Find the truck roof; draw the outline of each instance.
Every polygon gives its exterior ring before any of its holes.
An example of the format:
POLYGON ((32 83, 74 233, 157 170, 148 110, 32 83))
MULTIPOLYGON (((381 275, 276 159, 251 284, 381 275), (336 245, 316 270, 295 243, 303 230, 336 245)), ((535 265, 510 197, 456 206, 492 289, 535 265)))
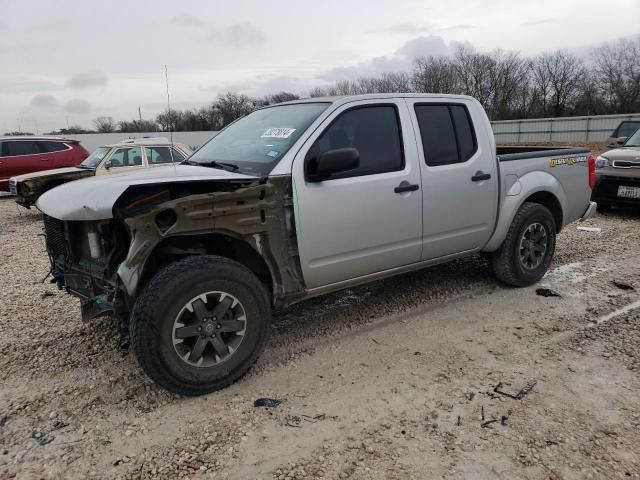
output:
POLYGON ((305 103, 327 102, 341 104, 347 103, 360 100, 391 99, 396 98, 427 98, 431 99, 436 98, 449 99, 456 98, 476 101, 473 97, 465 95, 426 93, 380 93, 378 94, 370 94, 348 95, 338 96, 316 97, 304 98, 280 103, 275 105, 281 105, 305 103))

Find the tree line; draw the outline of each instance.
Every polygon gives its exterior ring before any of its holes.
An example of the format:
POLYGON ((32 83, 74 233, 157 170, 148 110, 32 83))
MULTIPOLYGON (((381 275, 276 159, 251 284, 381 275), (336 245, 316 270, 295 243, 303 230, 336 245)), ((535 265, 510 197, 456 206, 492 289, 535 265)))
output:
MULTIPOLYGON (((313 97, 375 93, 442 93, 470 95, 479 100, 492 120, 626 113, 640 112, 640 38, 623 40, 594 49, 587 58, 582 58, 567 50, 547 52, 534 57, 527 57, 515 52, 499 50, 483 53, 465 46, 458 46, 451 56, 422 56, 414 59, 412 71, 383 73, 379 76, 340 81, 330 86, 312 88, 306 96, 313 97)), ((114 121, 112 117, 98 117, 93 122, 96 132, 133 132, 219 130, 238 118, 258 108, 271 104, 298 99, 302 96, 288 91, 257 98, 239 93, 229 92, 220 95, 211 103, 198 109, 167 109, 152 120, 114 121)), ((62 130, 58 133, 82 133, 76 131, 62 130)))

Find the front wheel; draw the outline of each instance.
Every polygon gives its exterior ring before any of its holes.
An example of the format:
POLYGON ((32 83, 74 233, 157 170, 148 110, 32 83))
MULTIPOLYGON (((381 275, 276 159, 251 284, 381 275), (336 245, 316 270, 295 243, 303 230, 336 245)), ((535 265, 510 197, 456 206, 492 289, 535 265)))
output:
POLYGON ((146 286, 134 305, 131 323, 131 342, 140 366, 152 380, 174 393, 191 396, 200 395, 226 387, 245 374, 264 349, 270 330, 270 305, 264 286, 252 272, 237 262, 219 256, 196 256, 179 261, 164 268, 146 286))
POLYGON ((522 205, 516 214, 508 231, 505 240, 499 249, 493 253, 492 260, 493 270, 500 281, 511 285, 521 287, 533 284, 540 280, 548 270, 555 250, 556 236, 556 227, 554 219, 549 210, 541 204, 527 202, 522 205))

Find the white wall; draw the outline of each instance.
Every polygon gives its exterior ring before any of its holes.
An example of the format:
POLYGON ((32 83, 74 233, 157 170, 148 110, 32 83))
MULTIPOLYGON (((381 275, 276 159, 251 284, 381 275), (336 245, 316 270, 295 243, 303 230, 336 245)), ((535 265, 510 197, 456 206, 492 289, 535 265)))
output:
POLYGON ((611 115, 568 117, 495 121, 491 122, 495 137, 497 142, 587 142, 591 141, 596 142, 605 141, 620 123, 624 120, 640 120, 640 114, 625 114, 623 115, 611 115))
MULTIPOLYGON (((153 137, 163 137, 169 139, 171 135, 167 132, 151 132, 147 133, 107 133, 85 134, 72 134, 64 136, 70 139, 80 140, 82 146, 90 152, 103 145, 120 142, 120 141, 132 138, 153 137)), ((218 133, 210 131, 200 131, 196 132, 173 132, 173 142, 184 143, 196 149, 218 133)))

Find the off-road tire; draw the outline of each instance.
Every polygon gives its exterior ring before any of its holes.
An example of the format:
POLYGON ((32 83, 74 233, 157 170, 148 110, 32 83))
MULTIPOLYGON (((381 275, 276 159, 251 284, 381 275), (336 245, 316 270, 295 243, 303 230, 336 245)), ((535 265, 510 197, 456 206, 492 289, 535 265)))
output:
POLYGON ((190 257, 169 265, 156 274, 144 288, 135 303, 131 320, 131 343, 136 357, 143 371, 155 382, 170 391, 184 396, 197 396, 227 387, 245 374, 261 354, 269 337, 271 325, 271 312, 269 299, 265 287, 253 273, 241 264, 220 256, 207 255, 190 257), (190 365, 180 358, 174 348, 172 335, 176 317, 187 301, 207 291, 225 291, 243 303, 247 318, 244 337, 238 349, 223 363, 204 368, 190 365))
POLYGON ((539 281, 547 271, 554 255, 556 240, 556 227, 554 218, 546 207, 537 203, 526 202, 520 207, 511 224, 505 239, 500 247, 492 256, 492 267, 497 278, 501 281, 512 286, 523 287, 531 285, 539 281), (527 228, 536 223, 542 224, 546 230, 548 241, 542 262, 536 268, 528 270, 524 267, 520 258, 520 242, 527 228))

